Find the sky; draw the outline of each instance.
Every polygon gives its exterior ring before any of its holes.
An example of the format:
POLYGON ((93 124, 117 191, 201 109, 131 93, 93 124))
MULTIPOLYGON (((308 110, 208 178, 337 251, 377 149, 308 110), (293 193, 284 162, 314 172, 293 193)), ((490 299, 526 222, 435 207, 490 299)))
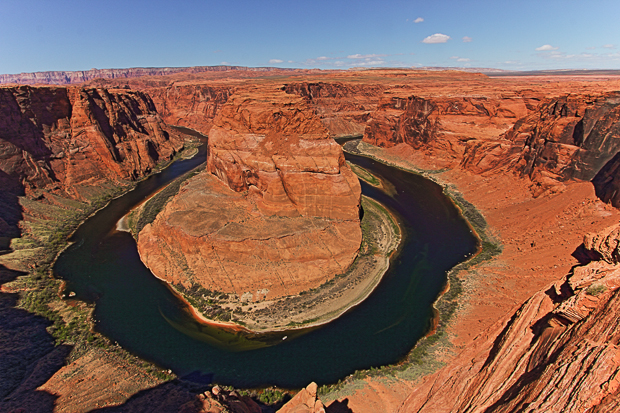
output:
POLYGON ((0 0, 0 74, 42 71, 140 67, 170 67, 228 65, 257 67, 264 66, 296 68, 345 69, 355 67, 423 67, 427 66, 493 68, 510 70, 577 69, 620 69, 620 0, 519 0, 471 1, 465 0, 355 1, 293 0, 279 1, 257 0, 149 0, 0 0))

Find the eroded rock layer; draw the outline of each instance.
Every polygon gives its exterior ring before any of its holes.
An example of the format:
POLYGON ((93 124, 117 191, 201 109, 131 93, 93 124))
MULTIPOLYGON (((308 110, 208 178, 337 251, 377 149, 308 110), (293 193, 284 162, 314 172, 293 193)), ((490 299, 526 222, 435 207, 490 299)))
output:
POLYGON ((316 109, 319 116, 332 137, 338 137, 362 135, 370 113, 376 109, 377 103, 386 87, 380 84, 353 84, 342 82, 303 82, 299 83, 292 83, 285 85, 284 90, 289 93, 305 97, 316 109))
POLYGON ((138 245, 142 259, 155 275, 169 282, 189 288, 195 283, 210 290, 234 293, 247 299, 270 298, 293 294, 318 286, 335 275, 344 272, 354 259, 361 243, 359 216, 360 188, 358 180, 345 162, 341 147, 328 137, 327 131, 303 98, 271 89, 238 92, 231 97, 216 118, 210 133, 207 170, 189 180, 152 223, 140 231, 138 245))
POLYGON ((620 149, 620 92, 602 94, 568 95, 549 101, 528 116, 519 119, 511 129, 494 141, 490 142, 475 141, 469 142, 463 162, 466 168, 479 172, 495 169, 509 169, 529 177, 537 186, 535 192, 540 193, 555 187, 561 187, 561 183, 572 179, 589 181, 594 179, 600 197, 609 200, 615 197, 614 174, 614 157, 620 149))
POLYGON ((162 87, 156 87, 149 89, 148 93, 152 98, 158 112, 167 124, 191 128, 205 135, 209 133, 213 121, 221 106, 225 103, 232 92, 233 88, 225 85, 216 86, 205 84, 185 84, 181 83, 162 87))
POLYGON ((441 160, 445 166, 452 167, 458 164, 465 151, 466 143, 473 139, 487 139, 494 138, 509 128, 518 119, 525 115, 538 104, 537 94, 526 96, 511 94, 504 96, 434 96, 426 97, 395 90, 387 91, 379 103, 376 111, 372 113, 364 131, 364 141, 382 147, 392 147, 398 144, 404 143, 418 150, 422 149, 428 154, 441 160))
POLYGON ((265 67, 261 68, 256 68, 237 66, 222 66, 169 67, 157 68, 137 68, 115 69, 94 69, 82 71, 51 71, 15 74, 0 74, 0 84, 4 83, 27 84, 45 84, 64 85, 81 83, 98 79, 124 79, 145 76, 165 76, 178 73, 182 73, 186 75, 208 72, 247 71, 269 72, 270 71, 286 71, 287 69, 265 67))
POLYGON ((16 196, 26 195, 32 198, 40 198, 50 193, 86 202, 103 182, 116 182, 135 179, 149 172, 157 163, 174 155, 183 145, 180 138, 168 130, 155 110, 152 100, 143 92, 71 87, 39 87, 21 86, 0 88, 0 185, 2 189, 3 213, 0 222, 0 231, 15 227, 22 213, 16 196))

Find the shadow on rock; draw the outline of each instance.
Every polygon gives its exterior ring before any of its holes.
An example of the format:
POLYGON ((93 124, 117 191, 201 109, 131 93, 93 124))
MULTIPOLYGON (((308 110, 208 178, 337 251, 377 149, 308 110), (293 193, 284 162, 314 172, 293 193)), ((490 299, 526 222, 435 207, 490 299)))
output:
POLYGON ((571 255, 574 258, 578 260, 580 266, 586 265, 593 261, 598 261, 602 259, 601 254, 596 251, 593 251, 586 249, 584 243, 580 244, 571 255))
POLYGON ((23 212, 18 196, 23 195, 24 193, 23 187, 13 178, 0 169, 0 188, 3 188, 0 192, 0 254, 11 252, 10 245, 11 239, 21 236, 21 232, 18 225, 19 221, 23 219, 23 212))
POLYGON ((335 401, 330 404, 326 409, 326 413, 353 413, 353 412, 348 406, 349 400, 346 398, 340 401, 335 401))
POLYGON ((94 410, 92 412, 102 413, 127 412, 151 412, 156 413, 179 412, 183 406, 191 402, 196 398, 197 392, 195 388, 190 384, 186 384, 178 380, 174 380, 162 384, 150 389, 143 390, 130 397, 126 402, 121 405, 108 407, 94 410))
MULTIPOLYGON (((44 391, 38 391, 37 388, 42 385, 59 369, 65 364, 66 358, 71 350, 70 346, 55 346, 53 337, 45 330, 51 323, 43 317, 37 316, 17 307, 18 293, 2 292, 0 296, 0 412, 41 412, 52 411, 57 397, 44 391)), ((25 274, 21 272, 10 270, 0 264, 0 284, 3 285, 25 274)))

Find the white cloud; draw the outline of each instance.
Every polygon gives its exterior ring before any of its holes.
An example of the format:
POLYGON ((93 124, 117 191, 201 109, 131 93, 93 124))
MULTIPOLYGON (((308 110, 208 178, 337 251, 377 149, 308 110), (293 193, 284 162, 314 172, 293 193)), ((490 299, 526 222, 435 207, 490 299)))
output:
POLYGON ((618 58, 620 57, 620 53, 605 53, 607 54, 591 53, 568 54, 558 51, 553 51, 550 53, 540 53, 539 56, 545 59, 551 59, 557 62, 558 61, 574 62, 574 64, 578 64, 583 66, 584 69, 587 66, 598 68, 605 66, 617 65, 618 58))
POLYGON ((449 58, 457 61, 458 62, 468 62, 472 59, 466 58, 465 58, 457 56, 453 56, 449 58))
POLYGON ((366 55, 358 54, 347 55, 347 59, 353 60, 352 64, 355 66, 376 66, 385 64, 383 57, 388 56, 383 54, 364 54, 366 55))
POLYGON ((438 33, 436 33, 423 39, 422 42, 425 43, 429 44, 446 43, 450 38, 450 36, 444 34, 438 33))
POLYGON ((548 44, 546 44, 542 46, 535 49, 537 51, 548 51, 557 50, 558 48, 559 47, 554 47, 548 44))
POLYGON ((420 23, 424 21, 425 20, 421 17, 419 17, 415 19, 414 22, 415 23, 420 23))
POLYGON ((283 63, 283 60, 279 59, 270 59, 269 62, 271 64, 276 64, 283 63))
POLYGON ((379 60, 374 60, 359 62, 355 62, 355 65, 353 66, 377 66, 385 64, 385 61, 381 59, 377 59, 379 60))
POLYGON ((473 39, 472 38, 468 36, 464 36, 462 39, 462 41, 467 43, 468 42, 472 42, 473 39))
POLYGON ((355 54, 351 55, 348 55, 347 58, 350 59, 365 59, 383 57, 387 55, 373 54, 368 54, 364 55, 360 54, 355 54))
POLYGON ((391 66, 402 66, 407 64, 403 62, 389 61, 385 61, 385 57, 394 55, 384 54, 361 54, 357 53, 339 57, 329 57, 323 56, 307 59, 300 63, 306 66, 312 66, 335 67, 339 68, 344 67, 356 67, 369 66, 371 67, 388 65, 391 66))
POLYGON ((224 61, 223 61, 219 64, 222 65, 228 65, 231 63, 224 61))
POLYGON ((616 46, 613 44, 608 44, 601 46, 604 48, 612 49, 615 49, 616 46))

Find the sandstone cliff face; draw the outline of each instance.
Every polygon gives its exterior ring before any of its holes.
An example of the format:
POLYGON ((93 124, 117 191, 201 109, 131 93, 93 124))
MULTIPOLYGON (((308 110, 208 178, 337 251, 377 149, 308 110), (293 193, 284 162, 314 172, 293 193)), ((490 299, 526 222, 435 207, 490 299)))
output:
POLYGON ((286 93, 295 94, 306 98, 315 108, 323 123, 333 137, 355 136, 363 134, 366 122, 371 112, 376 109, 377 103, 386 87, 379 84, 356 84, 340 82, 302 82, 300 83, 291 83, 284 86, 286 93))
MULTIPOLYGON (((481 412, 544 411, 549 412, 616 411, 620 406, 620 379, 620 353, 617 346, 620 340, 618 325, 620 302, 620 268, 617 264, 600 261, 594 261, 586 265, 574 268, 565 280, 558 281, 548 289, 535 294, 505 323, 501 332, 479 337, 469 351, 458 357, 463 363, 455 363, 440 373, 431 389, 418 389, 405 403, 400 411, 413 412, 451 411, 456 412, 481 412), (423 398, 419 392, 429 391, 423 398)), ((617 245, 619 228, 615 227, 600 234, 587 234, 584 244, 603 256, 609 253, 608 244, 617 245)))
POLYGON ((442 160, 446 167, 456 166, 461 160, 466 148, 467 142, 473 139, 492 139, 508 129, 520 118, 526 115, 537 103, 537 96, 526 98, 516 95, 495 98, 460 96, 451 97, 447 96, 422 97, 395 90, 387 91, 368 121, 364 133, 364 141, 382 147, 390 147, 403 143, 426 152, 442 160))
POLYGON ((465 167, 476 172, 482 172, 494 169, 509 169, 528 177, 535 183, 534 192, 539 194, 545 191, 561 189, 561 183, 573 179, 589 181, 593 179, 600 197, 608 201, 616 198, 615 169, 613 157, 620 151, 620 94, 616 92, 597 95, 568 95, 548 101, 532 114, 519 120, 512 129, 493 142, 484 142, 478 141, 469 143, 463 162, 465 167))
POLYGON ((88 200, 90 194, 102 182, 129 180, 142 176, 153 168, 158 161, 171 157, 182 145, 181 140, 175 135, 168 132, 149 97, 142 92, 113 91, 98 89, 20 86, 0 88, 0 186, 3 190, 4 211, 2 227, 10 226, 14 228, 21 217, 21 208, 17 203, 17 196, 26 195, 35 198, 51 192, 77 200, 88 200))
POLYGON ((338 144, 329 138, 327 131, 303 99, 277 92, 271 94, 267 91, 237 93, 221 111, 210 134, 207 169, 237 192, 249 190, 251 197, 255 199, 259 210, 266 215, 289 216, 310 216, 337 219, 357 220, 359 216, 360 187, 357 178, 346 164, 342 150, 338 144))
POLYGON ((157 277, 186 288, 198 284, 210 290, 233 293, 246 299, 271 298, 294 294, 316 287, 346 269, 355 258, 361 242, 359 218, 360 184, 345 162, 341 148, 329 137, 327 131, 303 98, 286 94, 278 90, 263 89, 237 92, 221 109, 210 132, 207 170, 189 180, 152 223, 140 231, 138 245, 142 259, 157 277))
POLYGON ((149 88, 148 93, 155 104, 157 111, 165 122, 170 125, 189 127, 203 134, 208 134, 212 126, 213 120, 221 107, 228 99, 234 88, 226 86, 213 86, 205 84, 173 84, 166 87, 149 88))

